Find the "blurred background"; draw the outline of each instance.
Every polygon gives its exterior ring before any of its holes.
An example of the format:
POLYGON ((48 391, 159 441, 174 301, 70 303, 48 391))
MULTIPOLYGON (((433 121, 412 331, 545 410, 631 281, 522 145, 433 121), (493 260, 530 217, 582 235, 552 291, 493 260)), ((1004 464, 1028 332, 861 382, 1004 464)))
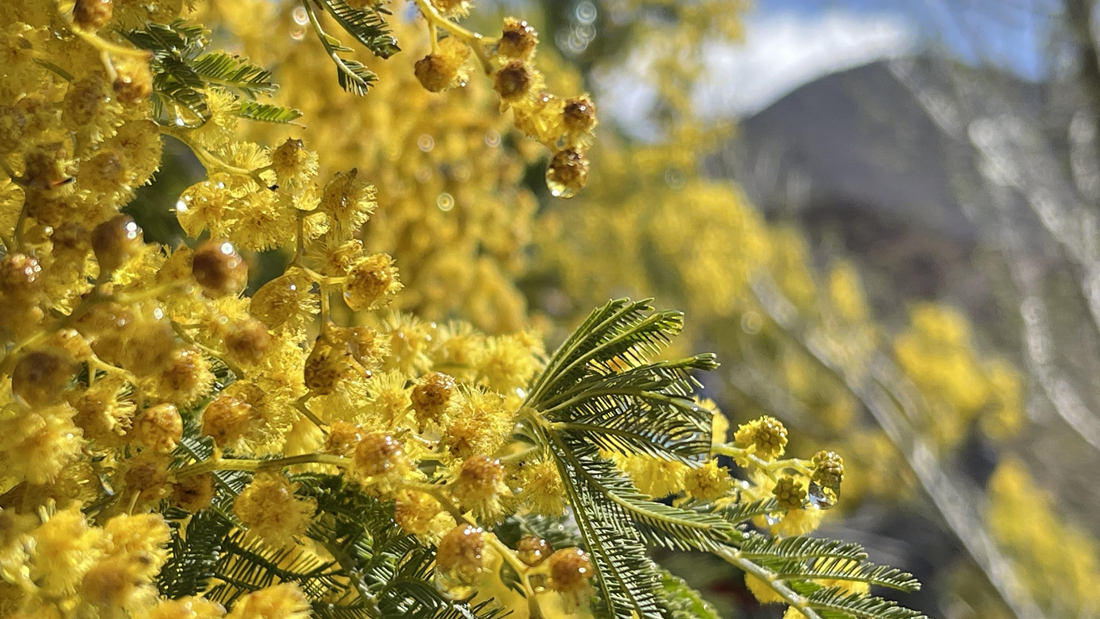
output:
MULTIPOLYGON (((538 326, 552 345, 594 306, 619 295, 655 296, 657 306, 684 309, 689 329, 682 348, 717 352, 723 366, 705 379, 705 392, 737 426, 762 414, 775 415, 791 429, 790 454, 807 457, 820 447, 837 450, 847 461, 841 504, 828 515, 819 534, 863 542, 873 560, 913 571, 926 585, 902 603, 941 617, 1100 617, 1100 484, 1100 290, 1100 12, 1091 0, 664 0, 480 0, 468 25, 493 35, 506 15, 522 16, 538 29, 542 40, 537 61, 554 93, 592 92, 602 119, 587 189, 571 200, 553 199, 542 181, 548 153, 510 132, 483 80, 472 79, 469 88, 428 98, 412 76, 411 64, 425 53, 411 13, 395 3, 402 53, 387 62, 367 62, 381 77, 366 98, 355 101, 315 76, 331 69, 302 36, 290 4, 251 0, 283 28, 273 33, 248 22, 234 25, 249 57, 275 68, 282 103, 303 109, 308 128, 252 130, 263 144, 301 134, 334 170, 357 166, 379 186, 379 211, 366 229, 368 247, 394 254, 407 287, 401 308, 432 319, 464 318, 491 332, 538 326), (396 118, 372 100, 407 102, 396 118), (310 117, 340 120, 308 126, 310 117)), ((683 554, 661 560, 700 589, 724 617, 780 617, 783 608, 759 606, 729 565, 683 554)), ((150 237, 180 238, 169 208, 203 170, 170 146, 161 176, 133 208, 150 237)), ((260 266, 286 259, 272 254, 254 258, 260 266)))
MULTIPOLYGON (((1098 15, 1092 0, 769 0, 755 3, 586 1, 543 4, 545 23, 563 57, 578 67, 596 98, 610 138, 595 149, 591 189, 572 203, 547 205, 545 217, 563 230, 565 253, 550 249, 546 273, 572 301, 535 290, 536 308, 584 305, 582 291, 641 293, 686 310, 698 346, 718 351, 725 364, 707 388, 726 413, 740 423, 764 411, 788 422, 798 451, 830 445, 845 456, 850 472, 840 512, 827 519, 822 533, 862 541, 875 559, 913 570, 926 584, 908 603, 936 617, 1092 617, 1100 615, 1098 546, 1100 493, 1092 479, 1100 462, 1100 235, 1098 15)), ((727 616, 779 616, 779 610, 754 607, 735 577, 720 565, 700 570, 701 557, 685 557, 678 571, 703 588, 727 616)))

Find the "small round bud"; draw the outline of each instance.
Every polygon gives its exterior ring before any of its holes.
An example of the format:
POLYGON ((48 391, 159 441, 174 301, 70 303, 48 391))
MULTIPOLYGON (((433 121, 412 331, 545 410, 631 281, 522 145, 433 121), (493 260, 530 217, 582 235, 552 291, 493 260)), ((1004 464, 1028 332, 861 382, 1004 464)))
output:
POLYGON ((463 66, 470 52, 469 46, 454 37, 449 37, 438 42, 436 51, 424 57, 415 63, 414 70, 415 76, 424 88, 431 92, 439 92, 455 86, 464 86, 467 78, 463 66))
POLYGON ((500 461, 491 459, 483 455, 476 455, 466 459, 463 463, 461 469, 451 491, 463 506, 471 506, 491 500, 498 495, 504 476, 504 468, 500 461))
POLYGON ((172 503, 188 512, 196 512, 209 506, 215 494, 215 488, 213 475, 208 473, 199 475, 191 475, 183 478, 173 484, 172 503))
POLYGON ((97 31, 108 23, 112 17, 113 7, 113 0, 77 0, 74 7, 74 23, 81 28, 90 31, 97 31))
POLYGON ((516 549, 517 555, 523 563, 531 567, 537 566, 550 556, 552 550, 548 543, 542 538, 533 535, 529 535, 522 538, 518 541, 516 549))
POLYGON ((202 432, 212 437, 217 445, 222 446, 228 445, 239 438, 246 432, 254 414, 253 407, 246 401, 235 396, 222 393, 208 404, 202 415, 202 432))
POLYGON ((323 336, 319 336, 305 362, 303 370, 304 384, 315 395, 328 395, 337 389, 341 382, 363 371, 362 367, 353 359, 346 346, 341 343, 334 344, 323 336))
POLYGON ((592 130, 596 124, 596 107, 588 97, 584 96, 567 99, 564 105, 563 112, 563 120, 566 130, 573 133, 584 133, 592 130))
POLYGON ((455 379, 451 376, 441 372, 433 372, 419 379, 411 394, 411 400, 418 422, 422 426, 427 422, 439 422, 454 392, 456 385, 455 379))
POLYGON ((74 364, 64 355, 51 351, 40 350, 30 352, 22 356, 13 368, 11 378, 12 392, 34 407, 43 407, 57 402, 61 399, 64 389, 75 374, 74 364))
POLYGON ((840 455, 835 452, 826 450, 816 452, 812 459, 814 466, 812 480, 822 486, 834 490, 839 490, 842 482, 844 471, 844 467, 843 460, 840 455))
POLYGON ((457 73, 457 69, 443 57, 437 54, 428 54, 416 62, 414 66, 414 73, 417 79, 425 89, 431 92, 441 92, 451 85, 457 73))
POLYGON ((314 297, 311 293, 313 283, 298 269, 292 266, 282 275, 271 280, 259 288, 252 296, 250 306, 250 313, 272 329, 277 329, 285 325, 298 325, 309 315, 316 312, 317 308, 314 297))
POLYGON ((144 410, 135 420, 133 435, 142 446, 158 453, 165 454, 169 453, 175 448, 182 436, 182 420, 176 407, 171 404, 160 404, 144 410))
POLYGON ((145 100, 153 93, 153 78, 148 63, 143 60, 131 59, 127 61, 116 63, 117 76, 112 85, 118 99, 122 104, 133 104, 145 100))
POLYGON ((163 399, 185 406, 194 402, 210 391, 214 378, 209 360, 197 348, 189 347, 173 351, 167 364, 158 377, 157 392, 163 399))
POLYGON ((403 446, 390 434, 383 432, 375 432, 365 435, 355 449, 354 458, 354 471, 362 477, 373 477, 403 468, 404 464, 404 455, 403 446))
POLYGON ((120 214, 96 226, 92 233, 91 245, 100 267, 101 272, 106 273, 112 272, 141 251, 143 244, 142 230, 130 216, 120 214))
POLYGON ((529 92, 534 81, 534 77, 525 62, 514 60, 499 69, 494 76, 494 88, 506 102, 521 98, 529 92))
POLYGON ((779 479, 772 492, 780 506, 786 510, 792 510, 799 509, 803 506, 803 502, 807 496, 807 492, 800 482, 789 476, 779 479))
POLYGON ((389 301, 389 296, 400 290, 402 286, 398 278, 398 272, 391 257, 383 252, 363 259, 350 270, 344 284, 344 300, 352 310, 375 309, 384 305, 389 301))
POLYGON ((550 585, 553 590, 563 593, 575 593, 585 589, 593 574, 591 563, 586 553, 575 547, 557 550, 549 559, 550 585))
POLYGON ((144 453, 127 460, 127 469, 123 479, 127 496, 132 496, 132 493, 136 493, 140 501, 144 503, 156 501, 162 498, 170 491, 167 485, 167 472, 169 463, 164 455, 156 454, 150 454, 144 453))
POLYGON ((506 57, 527 60, 533 55, 538 42, 537 32, 525 21, 518 20, 514 18, 507 18, 504 23, 501 36, 497 44, 498 53, 506 57))
POLYGON ((464 524, 456 527, 443 536, 438 545, 436 557, 437 569, 468 581, 474 580, 483 568, 485 544, 482 529, 468 524, 464 524))
POLYGON ((216 297, 239 293, 247 284, 248 274, 247 265, 230 242, 209 240, 195 250, 192 261, 192 275, 208 295, 216 297))
POLYGON ((574 149, 565 149, 556 153, 549 164, 546 174, 547 185, 554 197, 567 198, 571 197, 586 185, 589 169, 589 163, 583 154, 574 149))
POLYGON ((344 421, 336 421, 331 424, 328 435, 324 444, 324 449, 326 453, 349 457, 353 457, 358 446, 366 434, 362 426, 344 421))
POLYGON ((228 354, 232 360, 246 364, 255 364, 260 362, 267 351, 270 347, 272 339, 267 327, 261 322, 253 318, 248 318, 234 324, 224 338, 226 349, 228 354))

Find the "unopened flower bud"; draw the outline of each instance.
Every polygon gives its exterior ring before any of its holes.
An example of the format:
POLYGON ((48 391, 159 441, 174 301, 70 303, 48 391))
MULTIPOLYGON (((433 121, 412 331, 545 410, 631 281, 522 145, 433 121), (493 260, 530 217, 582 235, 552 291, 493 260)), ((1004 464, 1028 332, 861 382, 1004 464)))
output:
POLYGON ((591 563, 586 553, 575 547, 557 550, 549 559, 550 583, 552 590, 563 593, 573 593, 581 591, 586 588, 593 574, 591 563))
POLYGON ((216 297, 239 293, 247 283, 248 275, 247 265, 230 242, 210 240, 202 244, 195 250, 192 261, 192 274, 208 295, 216 297))
POLYGON ((77 0, 74 7, 74 13, 73 18, 76 25, 88 31, 97 31, 108 23, 112 17, 113 9, 113 0, 77 0))
POLYGON ((504 468, 500 461, 489 458, 483 455, 475 455, 465 460, 452 489, 454 495, 463 506, 472 506, 493 499, 498 495, 503 481, 504 473, 504 468))
POLYGON ((403 446, 390 434, 383 432, 375 432, 365 435, 355 449, 354 460, 354 471, 362 477, 371 477, 385 474, 391 471, 402 469, 405 464, 403 446))
POLYGON ((232 360, 246 364, 255 364, 260 362, 267 351, 270 347, 272 339, 267 327, 261 322, 253 318, 246 318, 245 320, 235 323, 229 330, 224 339, 227 352, 232 360))
POLYGON ((116 63, 117 76, 112 85, 118 100, 124 104, 133 104, 145 100, 153 93, 153 78, 148 64, 145 60, 130 59, 126 61, 116 63))
POLYGON ((142 446, 155 452, 163 454, 169 453, 175 448, 182 436, 182 420, 176 407, 171 404, 160 404, 144 410, 137 418, 134 425, 133 434, 142 446))
POLYGON ((139 253, 143 245, 142 230, 130 216, 120 214, 96 226, 92 233, 92 249, 100 267, 101 272, 108 273, 114 271, 128 260, 139 253))
POLYGON ((190 475, 181 479, 173 484, 172 503, 190 512, 196 512, 209 506, 215 494, 215 488, 213 474, 190 475))
POLYGON ((52 351, 40 350, 30 352, 22 356, 13 369, 11 379, 12 392, 34 407, 41 407, 55 403, 61 399, 64 389, 75 374, 75 368, 71 360, 65 355, 52 351))
POLYGON ((202 432, 212 437, 217 445, 224 446, 231 443, 239 438, 246 432, 253 417, 252 406, 246 401, 235 396, 222 393, 208 404, 202 415, 202 432))
POLYGON ((527 565, 533 567, 538 565, 550 556, 552 550, 548 543, 542 538, 532 535, 527 535, 519 540, 517 544, 516 551, 519 558, 527 565))
POLYGON ((584 96, 580 96, 568 99, 565 103, 563 110, 563 119, 565 127, 569 132, 580 133, 591 131, 596 126, 596 107, 588 97, 584 96))
POLYGON ((482 529, 468 524, 463 524, 456 527, 443 536, 438 545, 436 559, 437 569, 441 570, 466 580, 473 580, 483 568, 485 544, 482 529))

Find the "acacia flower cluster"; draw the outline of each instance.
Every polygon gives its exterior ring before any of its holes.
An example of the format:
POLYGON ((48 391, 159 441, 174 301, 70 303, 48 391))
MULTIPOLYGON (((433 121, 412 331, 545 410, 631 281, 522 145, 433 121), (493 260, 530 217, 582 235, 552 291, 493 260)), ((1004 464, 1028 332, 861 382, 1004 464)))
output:
MULTIPOLYGON (((811 460, 783 459, 787 430, 771 416, 743 425, 727 443, 727 423, 712 403, 693 400, 694 373, 716 367, 709 355, 662 361, 664 347, 683 325, 678 312, 655 312, 644 302, 614 301, 599 309, 551 356, 533 330, 487 335, 462 320, 433 321, 391 308, 403 289, 401 263, 363 240, 380 210, 379 191, 358 167, 322 173, 324 155, 296 136, 268 144, 243 138, 242 118, 278 118, 282 112, 242 102, 242 93, 268 79, 236 57, 195 55, 204 33, 179 20, 180 3, 78 0, 70 6, 44 0, 0 6, 6 53, 0 97, 0 156, 7 178, 0 182, 0 558, 0 611, 15 617, 114 616, 182 617, 473 616, 509 609, 535 617, 570 616, 600 607, 615 612, 664 613, 671 605, 643 543, 712 551, 768 585, 793 610, 814 617, 818 607, 896 608, 831 580, 872 580, 905 589, 916 586, 907 574, 870 567, 850 548, 838 563, 764 564, 758 557, 782 559, 781 537, 810 532, 839 495, 844 464, 834 452, 821 452, 811 460), (162 136, 186 144, 207 173, 181 193, 173 212, 188 241, 174 246, 149 241, 126 208, 160 165, 162 136), (260 251, 286 257, 277 275, 257 275, 260 251), (171 80, 180 62, 196 76, 195 97, 171 80), (217 65, 248 77, 233 87, 213 78, 217 65), (154 47, 175 36, 188 49, 154 47), (736 477, 721 458, 732 458, 744 473, 736 477)), ((467 48, 481 61, 520 129, 555 150, 547 177, 554 193, 571 194, 584 184, 595 109, 586 96, 563 100, 544 92, 531 60, 537 36, 523 21, 508 19, 501 37, 490 41, 451 22, 469 3, 419 2, 434 50, 413 71, 429 91, 460 84, 467 48)), ((318 10, 360 37, 382 30, 377 3, 307 0, 301 5, 320 32, 318 10)), ((837 555, 824 545, 811 558, 837 555)))

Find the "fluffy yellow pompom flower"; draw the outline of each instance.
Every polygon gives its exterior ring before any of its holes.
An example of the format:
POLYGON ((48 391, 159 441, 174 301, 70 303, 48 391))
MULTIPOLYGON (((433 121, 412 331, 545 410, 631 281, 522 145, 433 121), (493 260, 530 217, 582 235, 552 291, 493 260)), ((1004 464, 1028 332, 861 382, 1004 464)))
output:
POLYGON ((247 594, 235 603, 231 612, 227 615, 225 619, 310 619, 310 603, 296 583, 284 583, 275 585, 247 594))
POLYGON ((70 593, 88 570, 102 554, 103 531, 88 525, 78 507, 75 505, 54 514, 31 534, 34 550, 32 554, 31 578, 46 595, 61 596, 70 593))
POLYGON ((311 499, 302 499, 294 496, 295 486, 281 474, 263 472, 257 474, 250 485, 240 494, 234 505, 234 512, 251 531, 275 546, 283 546, 294 542, 296 537, 304 533, 316 509, 316 503, 311 499))

